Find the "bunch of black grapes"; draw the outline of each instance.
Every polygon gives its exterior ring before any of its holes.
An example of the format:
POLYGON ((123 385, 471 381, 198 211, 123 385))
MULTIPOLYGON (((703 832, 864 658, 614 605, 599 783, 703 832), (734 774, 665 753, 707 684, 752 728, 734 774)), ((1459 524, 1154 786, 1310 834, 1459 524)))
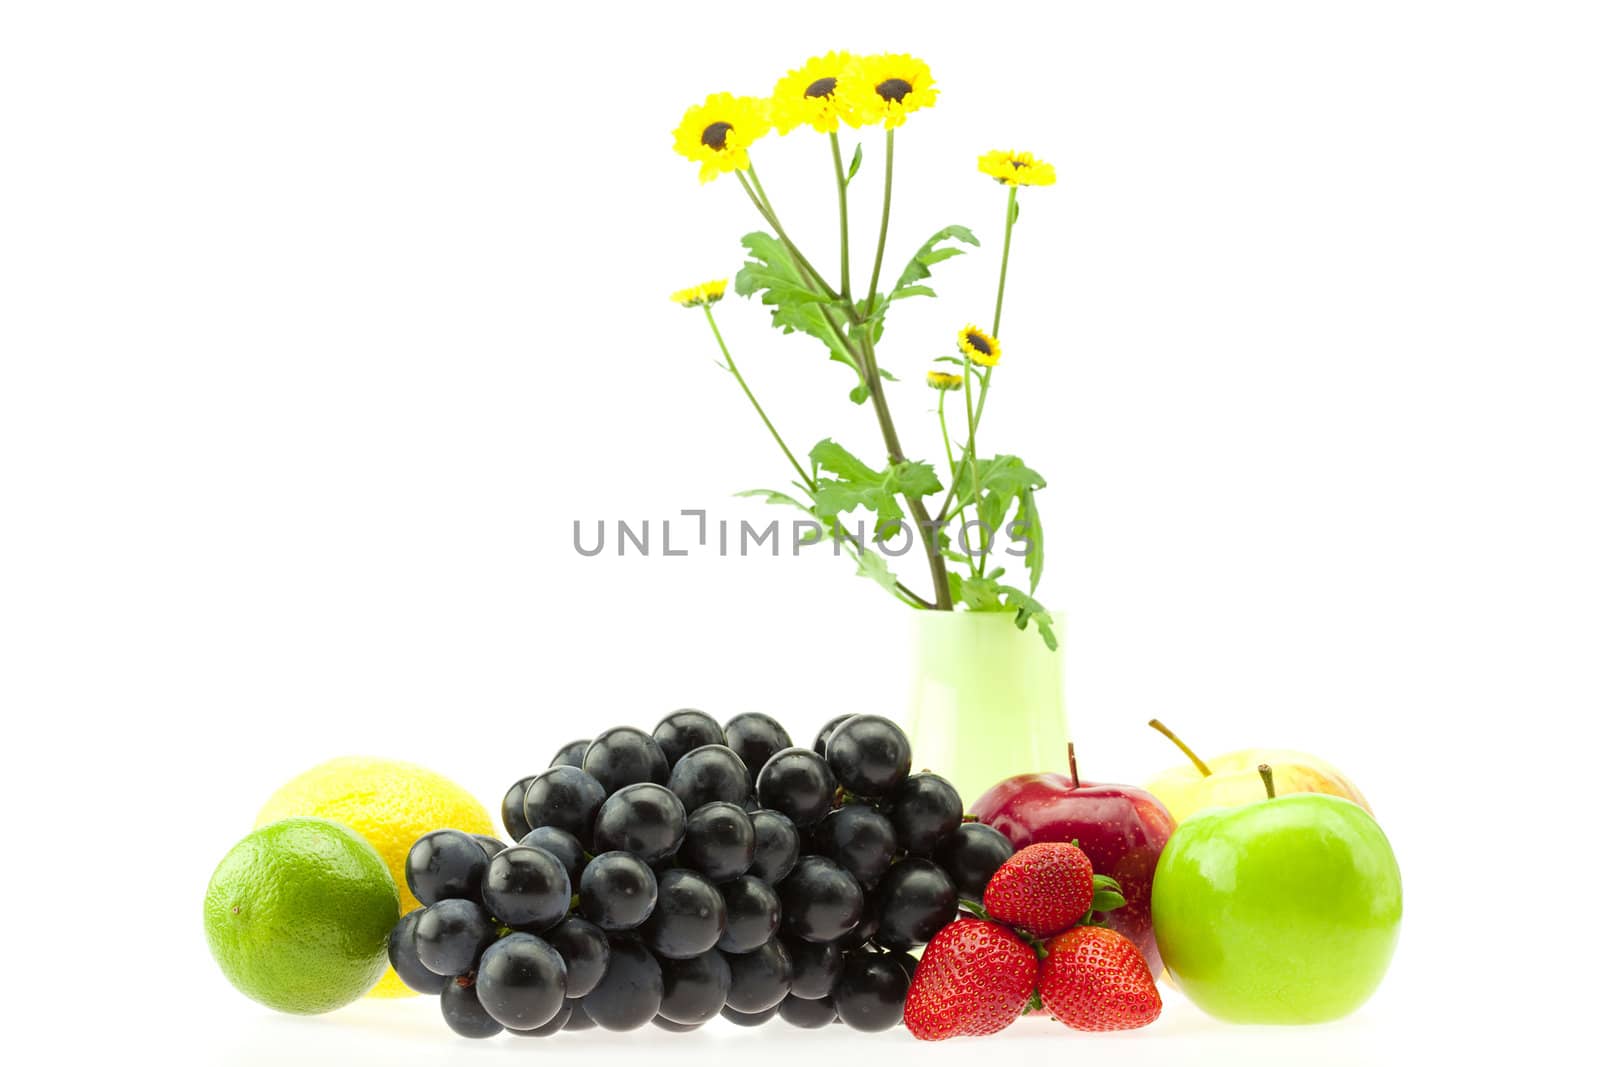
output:
POLYGON ((760 713, 741 714, 721 725, 703 712, 682 709, 665 717, 651 733, 623 726, 563 747, 547 770, 514 783, 503 800, 502 818, 516 846, 451 830, 437 830, 416 841, 407 860, 407 883, 423 907, 402 917, 390 936, 389 960, 409 987, 440 996, 444 1020, 460 1035, 486 1038, 502 1031, 535 1036, 594 1027, 625 1031, 652 1023, 671 1032, 694 1030, 718 1015, 754 1027, 777 1016, 796 1027, 817 1028, 837 1022, 867 1032, 898 1025, 917 960, 910 953, 957 917, 958 898, 980 898, 991 875, 1013 850, 1001 833, 963 818, 962 800, 948 782, 934 773, 913 773, 910 742, 899 726, 877 715, 843 715, 827 723, 810 748, 794 746, 780 723, 760 713))

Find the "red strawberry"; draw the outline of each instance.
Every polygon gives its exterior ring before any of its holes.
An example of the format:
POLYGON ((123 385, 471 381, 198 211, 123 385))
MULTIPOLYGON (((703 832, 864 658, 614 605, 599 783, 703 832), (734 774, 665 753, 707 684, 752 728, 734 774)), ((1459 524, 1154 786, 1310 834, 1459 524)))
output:
POLYGON ((1040 970, 1038 989, 1043 1005, 1057 1019, 1076 1030, 1099 1031, 1135 1029, 1152 1023, 1161 1013, 1161 999, 1155 983, 1139 949, 1126 937, 1106 927, 1080 926, 1052 939, 1045 945, 1048 954, 1040 970))
POLYGON ((1047 938, 1066 930, 1080 920, 1089 910, 1094 892, 1092 865, 1084 852, 1073 844, 1054 842, 1031 845, 1017 852, 1002 864, 991 879, 984 893, 983 906, 991 917, 1040 938, 1047 938))
POLYGON ((940 1040, 956 1036, 980 1036, 999 1032, 1009 1026, 1020 1014, 1032 996, 1039 966, 1035 951, 1011 931, 993 922, 962 918, 944 927, 926 946, 911 983, 904 1009, 905 1026, 920 1040, 940 1040))

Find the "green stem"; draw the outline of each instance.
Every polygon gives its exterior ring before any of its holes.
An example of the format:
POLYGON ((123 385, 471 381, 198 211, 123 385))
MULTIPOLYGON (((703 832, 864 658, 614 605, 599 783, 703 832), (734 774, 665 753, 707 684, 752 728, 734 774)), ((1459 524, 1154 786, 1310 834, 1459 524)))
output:
MULTIPOLYGON (((860 349, 869 393, 891 463, 897 465, 907 462, 884 395, 882 381, 869 328, 863 331, 860 349)), ((938 546, 936 530, 922 498, 907 494, 905 498, 924 548, 934 586, 935 607, 940 610, 953 610, 944 558, 938 546)))
POLYGON ((707 304, 703 309, 709 324, 729 369, 771 435, 808 489, 814 493, 816 489, 816 483, 812 476, 799 462, 785 442, 748 385, 738 368, 716 322, 711 306, 707 304))
MULTIPOLYGON (((716 322, 710 304, 704 306, 706 317, 729 369, 771 435, 791 464, 808 490, 814 495, 818 484, 810 473, 804 469, 779 433, 748 385, 738 368, 716 322)), ((897 580, 895 596, 909 606, 917 608, 930 608, 935 606, 897 580)), ((853 560, 859 563, 859 552, 872 550, 864 547, 859 549, 846 539, 853 560)))
POLYGON ((853 306, 851 293, 849 239, 847 193, 847 180, 842 159, 838 134, 835 130, 829 134, 836 181, 839 208, 841 293, 845 301, 853 306))
MULTIPOLYGON (((970 469, 974 503, 978 502, 980 490, 979 474, 976 458, 976 431, 977 425, 974 415, 971 391, 968 387, 964 389, 968 430, 966 464, 970 469)), ((987 531, 980 529, 980 552, 972 553, 970 546, 965 547, 970 559, 976 555, 978 561, 974 564, 970 564, 974 577, 982 577, 985 568, 988 542, 987 531)), ((964 361, 964 378, 970 381, 972 369, 972 363, 969 355, 964 361)))
POLYGON ((820 273, 800 251, 781 224, 761 184, 752 164, 746 171, 735 172, 744 190, 755 205, 758 211, 773 229, 798 266, 810 275, 818 287, 831 301, 839 299, 839 294, 833 290, 820 273))
POLYGON ((938 417, 943 443, 952 480, 957 477, 957 470, 950 441, 945 410, 947 391, 940 389, 938 400, 938 417))
POLYGON ((991 336, 998 340, 1011 243, 1013 227, 1016 215, 1017 186, 1013 185, 1009 189, 1007 204, 1002 256, 991 336))
POLYGON ((885 130, 885 176, 883 201, 880 226, 868 300, 868 315, 874 309, 877 300, 878 286, 885 247, 890 215, 893 174, 894 150, 894 129, 890 128, 885 130))

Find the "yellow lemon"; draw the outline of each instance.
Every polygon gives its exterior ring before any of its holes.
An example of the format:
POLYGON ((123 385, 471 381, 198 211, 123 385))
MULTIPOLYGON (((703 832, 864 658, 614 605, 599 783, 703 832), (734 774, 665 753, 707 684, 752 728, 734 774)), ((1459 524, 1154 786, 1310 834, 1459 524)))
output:
MULTIPOLYGON (((427 769, 409 763, 373 757, 343 757, 324 762, 287 782, 268 800, 256 819, 257 827, 286 818, 304 816, 335 820, 355 830, 375 849, 387 867, 400 893, 400 915, 421 906, 406 885, 404 864, 414 840, 433 829, 454 828, 468 833, 492 835, 494 828, 488 812, 469 792, 453 781, 427 769)), ((393 997, 413 995, 390 967, 368 996, 393 997)))

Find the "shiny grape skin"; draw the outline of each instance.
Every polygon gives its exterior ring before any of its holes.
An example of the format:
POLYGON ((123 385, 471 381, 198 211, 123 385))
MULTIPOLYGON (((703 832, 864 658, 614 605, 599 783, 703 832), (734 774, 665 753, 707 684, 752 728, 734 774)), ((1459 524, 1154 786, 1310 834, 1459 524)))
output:
POLYGON ((793 937, 785 937, 783 941, 792 963, 791 995, 802 999, 817 1000, 828 996, 842 969, 844 951, 838 942, 812 942, 793 937))
POLYGON ((868 805, 859 802, 846 805, 828 815, 819 826, 814 836, 814 846, 818 854, 828 857, 850 872, 862 886, 870 888, 889 870, 899 846, 893 825, 889 819, 868 805))
POLYGON ((390 964, 405 985, 416 992, 427 995, 439 995, 449 978, 435 973, 428 969, 416 955, 415 926, 424 909, 418 908, 401 917, 389 934, 387 951, 390 964))
POLYGON ((909 990, 910 980, 899 963, 885 954, 857 951, 846 955, 842 972, 833 992, 834 1004, 841 1020, 853 1029, 870 1032, 890 1029, 902 1021, 906 996, 909 990))
POLYGON ((661 967, 656 959, 640 941, 630 937, 612 937, 610 947, 610 965, 600 983, 583 1000, 584 1009, 594 1022, 605 1029, 616 1031, 632 1030, 647 1025, 659 1011, 664 993, 661 967))
POLYGON ((594 1029, 598 1026, 587 1013, 583 999, 579 998, 571 1001, 572 1013, 563 1027, 564 1031, 574 1032, 594 1029))
POLYGON ((775 1006, 765 1011, 757 1013, 745 1013, 737 1011, 730 1007, 724 1007, 720 1013, 723 1018, 741 1027, 759 1027, 778 1015, 779 1006, 775 1006))
POLYGON ((549 767, 563 766, 582 767, 583 758, 590 743, 590 739, 580 739, 568 743, 562 746, 550 763, 549 767))
POLYGON ((642 924, 649 916, 656 902, 657 884, 654 872, 639 858, 625 852, 613 851, 596 856, 585 868, 579 887, 579 909, 584 917, 608 932, 630 930, 642 924))
POLYGON ((754 855, 748 873, 772 885, 778 884, 791 872, 800 855, 801 839, 798 830, 787 816, 763 809, 750 813, 756 839, 754 855))
POLYGON ((728 955, 727 960, 731 974, 731 983, 727 1000, 727 1006, 747 1014, 754 1014, 778 1006, 789 993, 792 981, 793 970, 792 963, 780 939, 774 938, 752 952, 728 955))
POLYGON ((811 855, 803 857, 778 889, 781 907, 783 928, 792 935, 811 941, 831 941, 845 935, 859 923, 864 912, 865 896, 860 884, 841 866, 825 857, 811 855))
POLYGON ((480 1006, 500 1024, 512 1029, 529 1030, 545 1026, 561 1013, 566 1001, 566 968, 561 956, 546 942, 532 934, 513 933, 498 940, 484 951, 476 969, 475 986, 480 1006))
POLYGON ((653 737, 633 727, 616 727, 600 733, 586 749, 583 759, 583 770, 600 782, 608 796, 629 785, 651 782, 665 785, 669 772, 666 757, 653 737))
POLYGON ((962 823, 936 850, 934 859, 950 876, 961 898, 980 901, 991 878, 998 869, 1015 852, 1011 842, 997 830, 980 823, 962 823))
POLYGON ((687 831, 679 855, 679 860, 703 874, 713 882, 722 882, 746 874, 755 858, 757 840, 755 828, 750 817, 741 807, 719 801, 702 806, 689 816, 687 831))
POLYGON ((543 826, 532 829, 520 839, 519 844, 543 849, 558 859, 566 870, 571 885, 576 886, 587 862, 583 845, 569 832, 553 826, 543 826))
POLYGON ((471 979, 463 976, 449 981, 440 994, 441 1013, 450 1029, 460 1036, 476 1039, 483 1039, 495 1036, 503 1030, 502 1025, 491 1017, 479 1002, 475 987, 471 979))
POLYGON ((547 1023, 539 1027, 524 1030, 507 1027, 506 1032, 515 1036, 536 1037, 543 1037, 550 1036, 567 1028, 575 1003, 571 1000, 567 1000, 562 1005, 555 1016, 547 1023))
POLYGON ((478 843, 487 858, 491 860, 508 846, 496 838, 489 835, 473 834, 472 836, 478 843))
POLYGON ((807 827, 820 821, 832 810, 837 784, 827 761, 807 748, 791 747, 776 753, 766 762, 756 780, 757 797, 762 807, 787 815, 799 827, 807 827))
POLYGON ((726 952, 750 952, 771 939, 781 922, 781 908, 777 892, 764 882, 747 875, 723 884, 720 889, 725 901, 728 916, 726 929, 716 947, 726 952))
POLYGON ((647 863, 655 863, 674 854, 683 841, 687 825, 685 808, 677 796, 664 786, 654 783, 635 783, 621 788, 606 799, 599 812, 594 829, 594 847, 596 851, 623 851, 631 853, 647 863))
POLYGON ((864 797, 888 797, 909 774, 912 756, 909 738, 900 727, 888 719, 874 715, 857 715, 836 728, 827 741, 827 760, 839 783, 850 793, 864 797))
POLYGON ((805 1029, 819 1029, 830 1025, 837 1020, 838 1016, 833 1004, 831 997, 825 996, 819 999, 806 999, 790 994, 779 1006, 779 1014, 788 1024, 805 1029))
POLYGON ((947 873, 933 862, 924 858, 910 857, 895 865, 884 878, 877 891, 879 924, 875 939, 882 947, 905 950, 927 943, 937 932, 957 918, 958 902, 955 885, 947 873))
POLYGON ((901 847, 914 855, 928 855, 934 852, 938 845, 961 825, 964 812, 961 798, 953 785, 937 774, 923 772, 909 776, 894 792, 892 799, 891 820, 901 847))
POLYGON ((732 980, 731 971, 726 958, 720 951, 713 949, 701 955, 683 960, 659 960, 663 975, 664 996, 658 1013, 676 1024, 698 1026, 716 1016, 725 1005, 732 980))
POLYGON ((501 809, 502 822, 512 840, 521 840, 532 828, 527 823, 523 808, 526 789, 536 776, 529 776, 518 780, 508 789, 503 798, 501 809))
POLYGON ((642 940, 659 957, 671 959, 688 959, 712 950, 725 931, 727 920, 726 904, 718 889, 703 875, 687 869, 672 869, 659 875, 657 899, 654 909, 639 931, 642 940))
POLYGON ((458 830, 442 829, 423 834, 410 848, 405 865, 405 879, 408 887, 420 903, 430 905, 445 899, 473 899, 478 896, 483 876, 489 862, 483 848, 473 836, 458 830))
POLYGON ((670 769, 686 754, 696 748, 711 744, 726 745, 726 738, 721 726, 711 716, 694 709, 680 709, 664 717, 653 730, 652 734, 667 759, 670 769))
POLYGON ((566 993, 569 998, 579 998, 587 995, 600 981, 608 968, 610 945, 609 938, 598 926, 579 916, 570 916, 542 935, 544 939, 562 958, 566 967, 566 993))
POLYGON ((436 974, 449 977, 465 974, 473 970, 480 954, 495 939, 496 930, 487 912, 475 901, 450 898, 427 906, 415 922, 414 935, 418 958, 423 965, 436 974))
POLYGON ((751 776, 743 761, 729 747, 718 745, 706 745, 687 753, 673 768, 668 779, 669 787, 690 813, 707 804, 720 801, 741 805, 752 794, 751 776))
POLYGON ((681 1034, 692 1032, 699 1029, 704 1024, 683 1024, 675 1022, 658 1014, 652 1021, 652 1025, 668 1032, 681 1034))
POLYGON ((852 712, 836 716, 828 721, 819 731, 814 740, 812 748, 818 755, 826 757, 826 743, 836 729, 842 724, 857 714, 852 712))
POLYGON ((530 827, 553 826, 574 835, 587 849, 592 845, 594 823, 607 795, 604 787, 588 773, 576 767, 561 766, 548 769, 537 776, 528 784, 524 798, 524 819, 530 827))
POLYGON ((558 857, 541 848, 519 845, 504 850, 491 860, 483 880, 481 900, 490 913, 502 923, 513 928, 537 932, 549 929, 565 917, 571 905, 572 887, 567 870, 558 857))
POLYGON ((792 741, 786 730, 772 717, 756 712, 750 712, 734 716, 724 726, 728 747, 738 754, 747 767, 752 780, 756 779, 765 764, 775 753, 792 745, 792 741))

